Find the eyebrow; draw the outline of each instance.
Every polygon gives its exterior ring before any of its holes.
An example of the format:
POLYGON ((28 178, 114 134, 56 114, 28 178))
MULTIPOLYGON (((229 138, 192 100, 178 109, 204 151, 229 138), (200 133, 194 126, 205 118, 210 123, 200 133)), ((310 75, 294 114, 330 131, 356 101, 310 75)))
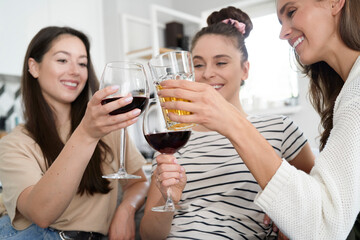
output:
POLYGON ((289 2, 287 3, 281 8, 279 12, 281 16, 282 15, 283 15, 284 12, 286 7, 291 4, 293 4, 293 2, 289 2))
MULTIPOLYGON (((69 56, 72 55, 68 52, 64 51, 61 50, 56 52, 52 55, 54 56, 60 53, 62 53, 69 56)), ((87 58, 87 55, 82 55, 78 58, 87 58)))
MULTIPOLYGON (((215 58, 216 59, 224 57, 228 58, 232 58, 231 57, 225 54, 219 54, 221 55, 217 55, 212 58, 215 58)), ((194 60, 197 59, 203 60, 203 57, 196 55, 193 57, 194 60)))
POLYGON ((225 54, 220 54, 222 55, 217 55, 213 58, 221 58, 225 57, 228 58, 232 58, 230 56, 225 54))

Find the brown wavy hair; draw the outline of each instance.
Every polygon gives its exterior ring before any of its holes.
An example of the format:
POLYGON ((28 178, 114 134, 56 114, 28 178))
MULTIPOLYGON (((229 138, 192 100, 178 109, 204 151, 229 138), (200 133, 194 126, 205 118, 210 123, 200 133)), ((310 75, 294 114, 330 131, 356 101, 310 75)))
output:
MULTIPOLYGON (((22 97, 24 106, 25 127, 32 137, 40 147, 45 159, 47 169, 51 166, 65 145, 61 140, 56 128, 54 114, 51 108, 44 98, 39 83, 29 72, 28 59, 33 58, 36 62, 41 63, 43 57, 50 49, 54 41, 64 34, 72 35, 79 38, 84 44, 86 49, 88 61, 87 70, 88 68, 88 78, 84 89, 71 105, 71 134, 75 130, 81 121, 85 113, 88 101, 93 93, 98 90, 99 84, 91 61, 90 52, 90 43, 86 35, 79 31, 69 27, 61 27, 51 26, 42 29, 36 34, 29 44, 24 60, 21 82, 22 97)), ((111 190, 109 181, 102 178, 101 162, 108 152, 113 157, 112 151, 104 142, 100 140, 88 164, 78 188, 78 193, 82 195, 86 192, 91 195, 95 193, 99 193, 106 194, 111 190)))
MULTIPOLYGON (((319 62, 309 65, 302 65, 296 52, 295 53, 296 59, 303 73, 310 78, 310 84, 309 88, 310 100, 315 109, 319 114, 321 118, 321 124, 323 128, 323 131, 320 136, 320 151, 325 147, 328 138, 333 127, 333 112, 336 99, 344 84, 344 80, 325 62, 319 62)), ((339 31, 341 38, 349 48, 359 51, 360 49, 360 0, 346 0, 343 8, 341 11, 339 26, 339 31)))

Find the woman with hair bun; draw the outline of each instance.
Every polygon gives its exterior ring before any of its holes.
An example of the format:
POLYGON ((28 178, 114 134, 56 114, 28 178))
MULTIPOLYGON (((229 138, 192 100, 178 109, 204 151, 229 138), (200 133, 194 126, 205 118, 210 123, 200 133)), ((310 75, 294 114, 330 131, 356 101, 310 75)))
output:
MULTIPOLYGON (((190 139, 186 145, 174 155, 158 155, 153 164, 153 175, 140 230, 143 239, 275 239, 277 234, 272 231, 272 227, 264 223, 264 212, 253 202, 257 193, 262 190, 228 138, 200 124, 194 127, 190 139), (152 206, 164 205, 166 190, 170 186, 174 202, 185 208, 174 213, 158 213, 151 211, 152 206)), ((211 14, 207 20, 208 26, 200 30, 194 37, 191 48, 195 70, 195 85, 199 85, 206 89, 206 102, 213 107, 212 111, 223 112, 222 108, 228 108, 245 118, 257 129, 273 148, 273 153, 308 173, 313 165, 314 156, 303 134, 299 129, 288 117, 271 115, 263 116, 246 114, 241 105, 239 97, 241 86, 248 76, 249 72, 248 55, 245 42, 253 27, 252 23, 248 15, 236 7, 227 7, 211 14)))

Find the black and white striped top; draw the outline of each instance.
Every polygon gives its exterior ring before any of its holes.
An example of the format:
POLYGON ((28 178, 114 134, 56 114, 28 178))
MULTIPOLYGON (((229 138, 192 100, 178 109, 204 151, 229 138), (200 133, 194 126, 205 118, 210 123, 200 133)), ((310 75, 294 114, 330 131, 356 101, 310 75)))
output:
MULTIPOLYGON (((179 211, 174 216, 170 233, 167 239, 272 239, 273 234, 270 228, 263 225, 264 213, 252 202, 260 189, 256 181, 251 174, 228 139, 216 132, 193 132, 187 144, 175 154, 180 164, 185 168, 188 180, 181 199, 180 204, 188 207, 187 211, 179 211), (272 236, 267 238, 267 234, 272 236)), ((267 140, 271 144, 278 155, 288 161, 292 160, 299 152, 306 142, 302 132, 298 128, 289 118, 281 116, 249 116, 248 119, 267 140)))

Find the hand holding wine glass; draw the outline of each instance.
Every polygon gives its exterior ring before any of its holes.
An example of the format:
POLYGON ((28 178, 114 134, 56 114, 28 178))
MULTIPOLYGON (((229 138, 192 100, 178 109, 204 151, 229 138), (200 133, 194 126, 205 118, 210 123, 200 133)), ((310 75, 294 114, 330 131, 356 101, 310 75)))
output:
POLYGON ((86 112, 80 124, 79 123, 78 131, 81 131, 97 142, 101 138, 113 131, 129 126, 136 122, 139 114, 136 109, 125 114, 114 116, 109 116, 109 112, 115 111, 114 109, 128 105, 131 100, 131 95, 125 97, 117 101, 107 105, 100 108, 99 109, 99 105, 101 105, 101 101, 108 96, 118 91, 118 86, 112 86, 100 90, 94 93, 94 94, 88 103, 87 106, 86 112))
POLYGON ((159 154, 156 158, 157 166, 153 173, 154 179, 156 179, 156 185, 165 199, 167 198, 167 188, 171 187, 171 193, 173 201, 176 203, 181 199, 182 193, 184 189, 187 182, 187 178, 185 170, 177 161, 174 155, 166 154, 159 154))
MULTIPOLYGON (((189 139, 191 134, 191 129, 179 130, 169 130, 164 116, 167 113, 164 113, 160 103, 159 99, 155 98, 150 100, 146 109, 143 121, 143 131, 145 138, 151 147, 158 151, 162 154, 173 154, 183 147, 189 139)), ((164 212, 173 212, 177 209, 182 207, 178 205, 176 207, 171 195, 171 189, 169 186, 167 189, 167 197, 165 205, 152 208, 153 211, 164 212)))
MULTIPOLYGON (((113 62, 106 64, 100 83, 100 90, 108 86, 119 86, 118 91, 113 94, 108 96, 102 100, 101 104, 107 104, 122 98, 131 94, 132 96, 132 101, 127 105, 119 108, 109 113, 111 115, 116 115, 125 113, 137 108, 142 112, 147 104, 149 97, 149 88, 147 79, 143 65, 136 63, 128 62, 122 61, 124 62, 113 62)), ((140 178, 142 177, 129 174, 125 171, 125 135, 126 127, 121 132, 120 161, 120 167, 118 172, 109 175, 103 176, 103 178, 122 179, 130 179, 140 178)))

